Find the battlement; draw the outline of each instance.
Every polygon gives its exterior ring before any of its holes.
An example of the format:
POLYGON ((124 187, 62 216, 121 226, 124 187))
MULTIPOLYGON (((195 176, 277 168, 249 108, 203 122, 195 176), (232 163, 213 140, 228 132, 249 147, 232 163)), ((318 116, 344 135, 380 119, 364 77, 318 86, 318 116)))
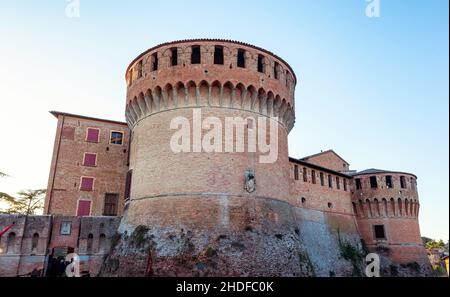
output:
POLYGON ((280 58, 268 51, 248 44, 232 41, 213 39, 198 39, 166 43, 152 48, 141 54, 131 63, 126 72, 126 78, 128 85, 126 115, 127 122, 132 126, 143 117, 166 110, 187 107, 210 107, 240 109, 250 111, 269 117, 279 117, 282 124, 290 131, 294 123, 294 91, 296 83, 296 77, 290 66, 280 58))

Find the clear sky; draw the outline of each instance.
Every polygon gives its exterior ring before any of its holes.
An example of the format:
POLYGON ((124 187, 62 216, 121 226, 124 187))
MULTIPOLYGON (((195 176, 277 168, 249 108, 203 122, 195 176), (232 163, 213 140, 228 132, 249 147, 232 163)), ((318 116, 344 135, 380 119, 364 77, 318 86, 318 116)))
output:
POLYGON ((411 172, 417 175, 421 207, 420 219, 422 235, 447 241, 449 233, 449 78, 448 0, 380 0, 380 17, 374 18, 366 17, 366 0, 252 1, 94 1, 80 0, 80 17, 70 18, 66 15, 67 0, 42 1, 0 0, 0 122, 2 134, 0 142, 0 171, 8 173, 11 177, 0 180, 0 190, 12 193, 28 188, 46 188, 56 127, 56 119, 47 111, 56 110, 124 121, 125 87, 124 74, 128 63, 144 50, 162 42, 190 38, 224 38, 248 42, 274 52, 290 63, 298 78, 296 93, 296 124, 289 137, 290 156, 299 157, 332 148, 350 163, 352 169, 378 168, 411 172))

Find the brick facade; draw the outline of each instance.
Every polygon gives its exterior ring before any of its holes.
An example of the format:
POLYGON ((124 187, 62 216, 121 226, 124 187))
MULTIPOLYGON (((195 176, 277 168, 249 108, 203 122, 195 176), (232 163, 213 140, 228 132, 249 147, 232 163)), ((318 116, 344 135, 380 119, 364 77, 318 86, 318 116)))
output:
MULTIPOLYGON (((44 222, 40 247, 41 256, 53 255, 58 248, 64 247, 79 253, 84 260, 82 268, 93 275, 114 276, 328 276, 362 275, 361 266, 342 256, 342 245, 349 245, 362 253, 365 247, 381 254, 396 263, 416 263, 427 268, 426 254, 420 240, 416 177, 412 174, 379 170, 350 171, 349 163, 331 150, 300 159, 288 158, 288 134, 295 122, 294 92, 297 79, 290 66, 279 57, 263 49, 244 43, 222 40, 199 39, 166 43, 150 49, 138 56, 128 67, 125 76, 128 85, 125 112, 126 124, 117 122, 58 112, 52 112, 58 120, 56 136, 44 213, 52 216, 35 217, 44 222), (222 122, 228 117, 261 117, 275 124, 278 137, 277 148, 278 156, 274 163, 259 163, 261 152, 246 152, 208 153, 204 151, 175 153, 169 145, 174 131, 170 126, 171 120, 180 116, 194 124, 194 111, 200 111, 203 118, 211 116, 222 122), (110 209, 110 194, 117 194, 117 217, 104 216, 110 209), (123 144, 111 144, 111 131, 123 131, 123 144), (257 185, 249 191, 246 182, 249 171, 257 185), (71 223, 71 235, 61 235, 62 225, 71 223), (370 185, 371 178, 377 180, 377 188, 370 185), (386 174, 392 178, 386 187, 386 174)), ((7 264, 0 275, 14 275, 14 270, 29 271, 31 266, 15 264, 20 256, 29 260, 30 251, 23 249, 17 257, 0 254, 0 260, 7 264)), ((0 220, 0 229, 12 218, 4 215, 0 220)), ((24 227, 16 224, 17 237, 22 237, 24 227)), ((34 229, 27 227, 25 238, 29 239, 34 229)), ((254 126, 247 124, 244 132, 248 133, 254 126)), ((7 246, 5 233, 0 245, 7 246)))

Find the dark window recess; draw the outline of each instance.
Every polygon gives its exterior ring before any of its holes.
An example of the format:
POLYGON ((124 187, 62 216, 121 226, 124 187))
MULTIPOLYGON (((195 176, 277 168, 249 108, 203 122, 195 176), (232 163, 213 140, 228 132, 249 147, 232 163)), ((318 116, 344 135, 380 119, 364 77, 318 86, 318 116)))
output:
POLYGON ((316 184, 316 177, 315 170, 312 170, 311 173, 311 177, 313 185, 314 184, 316 184))
POLYGON ((356 180, 355 178, 356 189, 358 190, 362 189, 361 179, 357 178, 356 180))
POLYGON ((330 175, 328 175, 328 184, 329 188, 332 188, 332 176, 330 175))
POLYGON ((171 65, 174 66, 178 65, 178 49, 176 48, 172 48, 171 51, 171 65))
POLYGON ((320 173, 320 180, 321 186, 324 186, 324 175, 321 171, 320 173))
POLYGON ((400 182, 401 188, 406 188, 406 181, 405 176, 400 176, 400 182))
POLYGON ((347 191, 347 181, 344 177, 343 181, 344 191, 347 191))
POLYGON ((264 73, 264 56, 262 55, 258 55, 257 67, 257 71, 263 73, 264 73))
POLYGON ((103 215, 106 216, 116 216, 117 214, 117 209, 119 194, 115 193, 106 193, 105 195, 104 206, 103 215))
POLYGON ((87 241, 87 245, 86 249, 87 253, 91 253, 92 252, 93 244, 93 235, 91 232, 88 236, 87 241))
POLYGON ((223 47, 219 46, 216 46, 214 52, 214 64, 218 64, 223 65, 224 63, 223 47))
POLYGON ((132 177, 132 170, 130 170, 127 172, 126 181, 125 190, 125 194, 124 198, 126 199, 130 198, 131 185, 132 177))
POLYGON ((143 64, 141 59, 138 63, 137 68, 137 74, 138 78, 141 78, 142 76, 142 72, 143 64))
POLYGON ((155 54, 152 54, 152 60, 151 58, 152 64, 152 71, 154 71, 158 70, 158 58, 157 53, 153 53, 155 54))
POLYGON ((200 64, 201 62, 201 55, 200 46, 194 46, 192 47, 191 58, 191 64, 200 64))
POLYGON ((296 165, 294 165, 294 179, 297 180, 299 179, 299 175, 298 166, 296 165))
POLYGON ((303 182, 307 182, 308 181, 307 176, 307 168, 305 167, 303 167, 303 182))
POLYGON ((375 239, 384 239, 386 238, 385 233, 384 225, 374 225, 374 229, 375 239))
POLYGON ((377 180, 376 176, 371 176, 370 179, 370 186, 371 188, 375 188, 379 187, 377 185, 377 180))
POLYGON ((245 68, 245 50, 240 49, 238 50, 237 61, 237 67, 245 68))
POLYGON ((278 62, 275 62, 274 67, 274 78, 277 79, 279 78, 278 74, 279 66, 278 62))
POLYGON ((339 177, 336 177, 336 185, 337 189, 340 189, 340 182, 339 177))
POLYGON ((386 187, 389 188, 393 188, 392 177, 393 176, 386 176, 386 187))

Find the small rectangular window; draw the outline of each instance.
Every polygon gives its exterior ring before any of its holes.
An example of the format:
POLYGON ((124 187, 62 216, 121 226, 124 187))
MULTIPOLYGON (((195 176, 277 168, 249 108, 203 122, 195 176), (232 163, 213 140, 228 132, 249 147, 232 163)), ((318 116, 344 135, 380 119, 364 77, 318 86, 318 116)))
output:
POLYGON ((336 185, 337 189, 340 189, 340 181, 339 177, 336 177, 336 185))
POLYGON ((356 178, 355 181, 357 191, 358 190, 362 189, 361 179, 360 178, 356 178))
POLYGON ((303 182, 307 182, 308 181, 307 176, 307 168, 305 167, 303 167, 303 182))
POLYGON ((343 181, 344 191, 347 191, 347 181, 344 177, 343 181))
POLYGON ((92 153, 84 153, 83 164, 85 166, 96 166, 97 164, 97 159, 96 161, 97 155, 98 154, 92 153))
POLYGON ((129 170, 127 173, 126 177, 125 186, 125 193, 124 198, 126 199, 130 198, 131 187, 132 177, 132 170, 129 170))
POLYGON ((245 50, 239 49, 238 48, 237 63, 237 67, 245 68, 245 50))
POLYGON ((142 76, 142 68, 143 64, 141 59, 138 63, 137 68, 137 74, 138 78, 141 78, 142 76))
POLYGON ((172 48, 171 51, 171 66, 175 66, 178 65, 178 49, 176 48, 172 48))
POLYGON ((77 212, 77 216, 88 216, 90 215, 91 207, 91 201, 87 200, 79 200, 78 203, 77 212))
POLYGON ((384 225, 374 225, 374 229, 375 239, 386 239, 384 225))
POLYGON ((113 193, 106 193, 105 196, 103 214, 105 216, 116 216, 117 214, 117 209, 119 194, 113 193))
POLYGON ((324 175, 321 171, 319 175, 320 175, 320 180, 321 186, 324 186, 324 175))
POLYGON ((400 182, 401 188, 406 188, 406 183, 405 176, 400 176, 400 182))
POLYGON ((312 184, 316 184, 316 177, 315 170, 311 170, 311 172, 312 184))
POLYGON ((86 139, 86 141, 91 142, 99 143, 99 134, 100 130, 97 128, 87 128, 86 139))
POLYGON ((385 177, 386 179, 386 187, 389 188, 393 188, 392 178, 393 177, 389 175, 385 177))
POLYGON ((257 67, 257 71, 263 73, 264 73, 264 60, 265 60, 263 55, 258 55, 257 67))
POLYGON ((201 55, 200 46, 192 46, 191 59, 191 64, 200 64, 201 62, 201 55))
POLYGON ((370 179, 370 187, 373 188, 377 188, 377 180, 376 176, 371 176, 370 179))
POLYGON ((152 67, 152 71, 154 71, 158 70, 158 57, 157 53, 153 53, 152 56, 151 60, 152 64, 151 62, 152 67))
POLYGON ((133 69, 130 69, 129 74, 129 85, 132 85, 133 79, 133 69))
POLYGON ((294 165, 294 179, 297 180, 299 179, 299 175, 298 166, 296 165, 294 165))
POLYGON ((93 189, 94 182, 94 178, 92 177, 81 177, 80 190, 87 191, 92 191, 93 189))
POLYGON ((110 142, 110 144, 115 144, 122 145, 123 143, 123 132, 115 131, 111 131, 110 142))
POLYGON ((223 47, 221 46, 215 46, 214 55, 214 64, 218 64, 222 65, 224 64, 224 60, 223 47))
POLYGON ((329 188, 332 188, 332 176, 330 175, 328 175, 328 184, 329 188))
POLYGON ((279 78, 278 74, 279 68, 279 63, 275 61, 274 66, 274 78, 277 79, 279 78))

